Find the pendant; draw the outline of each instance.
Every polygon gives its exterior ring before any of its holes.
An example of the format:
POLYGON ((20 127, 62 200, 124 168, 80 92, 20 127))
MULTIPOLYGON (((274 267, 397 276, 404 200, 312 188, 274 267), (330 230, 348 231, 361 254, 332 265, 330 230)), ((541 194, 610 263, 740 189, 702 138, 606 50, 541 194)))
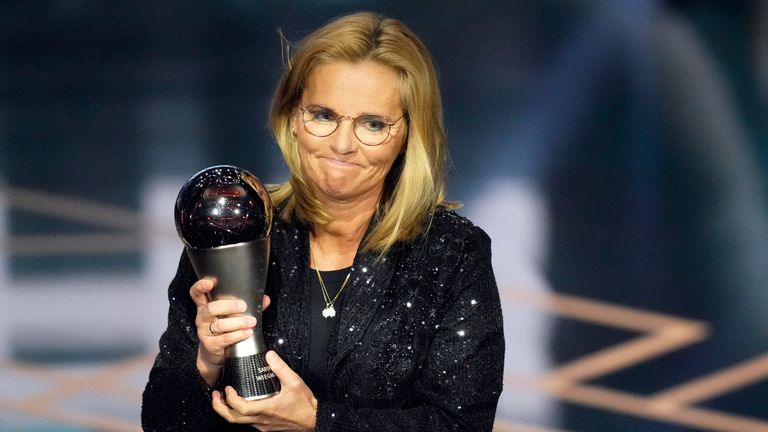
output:
POLYGON ((324 318, 328 318, 335 317, 336 313, 335 308, 331 305, 329 306, 328 306, 322 311, 322 315, 324 318))

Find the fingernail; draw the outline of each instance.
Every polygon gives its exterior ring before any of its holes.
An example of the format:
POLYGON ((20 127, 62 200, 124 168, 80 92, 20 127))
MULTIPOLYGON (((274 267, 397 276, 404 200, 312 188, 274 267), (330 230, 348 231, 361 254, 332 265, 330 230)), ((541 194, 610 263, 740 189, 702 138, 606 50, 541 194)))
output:
POLYGON ((251 326, 257 325, 256 324, 256 318, 251 316, 247 317, 247 324, 251 326))
POLYGON ((253 331, 252 329, 249 329, 245 330, 245 335, 248 336, 249 336, 253 335, 253 331))
POLYGON ((238 307, 239 311, 245 311, 247 308, 247 304, 243 301, 242 301, 238 303, 238 307))

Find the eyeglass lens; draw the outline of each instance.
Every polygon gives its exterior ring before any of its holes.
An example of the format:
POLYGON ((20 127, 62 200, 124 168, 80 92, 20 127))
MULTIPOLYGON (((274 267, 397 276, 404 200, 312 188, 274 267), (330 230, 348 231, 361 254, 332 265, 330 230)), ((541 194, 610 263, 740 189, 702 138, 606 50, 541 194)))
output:
POLYGON ((378 145, 384 142, 389 136, 392 123, 387 119, 381 116, 373 115, 364 115, 354 118, 347 116, 340 116, 329 108, 317 105, 311 105, 302 109, 303 122, 307 131, 311 134, 320 137, 325 137, 331 135, 338 127, 342 119, 347 118, 353 121, 353 130, 355 135, 363 144, 370 145, 378 145))

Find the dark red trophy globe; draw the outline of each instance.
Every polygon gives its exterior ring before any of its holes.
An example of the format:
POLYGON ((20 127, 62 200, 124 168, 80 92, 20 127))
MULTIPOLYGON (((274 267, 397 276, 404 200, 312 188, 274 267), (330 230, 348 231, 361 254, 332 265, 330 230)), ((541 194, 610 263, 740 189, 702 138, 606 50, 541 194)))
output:
POLYGON ((216 280, 212 295, 213 299, 239 299, 245 301, 247 309, 242 315, 253 315, 258 321, 251 337, 227 348, 225 365, 220 381, 221 386, 231 385, 245 399, 252 400, 270 397, 280 391, 280 383, 265 360, 267 350, 262 331, 262 302, 267 279, 272 221, 272 205, 268 194, 262 183, 248 171, 234 166, 220 165, 204 169, 190 178, 180 190, 175 206, 175 221, 177 230, 186 247, 186 251, 198 278, 208 277, 216 280))

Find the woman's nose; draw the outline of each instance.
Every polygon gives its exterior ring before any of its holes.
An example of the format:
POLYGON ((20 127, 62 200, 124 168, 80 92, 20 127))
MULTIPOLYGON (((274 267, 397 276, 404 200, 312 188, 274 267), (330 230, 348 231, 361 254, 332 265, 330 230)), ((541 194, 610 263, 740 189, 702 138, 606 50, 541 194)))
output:
POLYGON ((340 154, 346 154, 354 152, 358 147, 358 140, 354 133, 354 121, 350 118, 346 117, 342 117, 335 133, 331 136, 332 140, 331 145, 332 150, 340 154))

